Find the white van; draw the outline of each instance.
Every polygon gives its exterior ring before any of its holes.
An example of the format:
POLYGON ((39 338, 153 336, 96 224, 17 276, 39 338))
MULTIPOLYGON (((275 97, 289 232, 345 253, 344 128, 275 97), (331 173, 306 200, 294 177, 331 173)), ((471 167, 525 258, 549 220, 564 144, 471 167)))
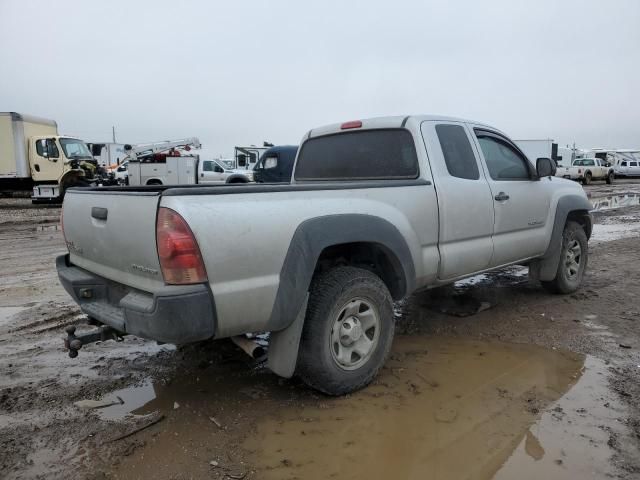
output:
POLYGON ((624 160, 615 165, 614 171, 616 176, 622 176, 627 177, 636 176, 640 176, 640 161, 636 160, 624 160))

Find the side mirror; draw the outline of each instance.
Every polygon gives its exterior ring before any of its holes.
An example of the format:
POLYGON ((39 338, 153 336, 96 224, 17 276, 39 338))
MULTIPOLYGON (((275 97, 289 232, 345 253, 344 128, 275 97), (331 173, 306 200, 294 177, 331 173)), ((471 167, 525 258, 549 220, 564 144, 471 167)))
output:
POLYGON ((536 162, 536 169, 538 177, 541 178, 550 176, 554 176, 556 172, 556 166, 554 162, 549 158, 538 158, 536 162))

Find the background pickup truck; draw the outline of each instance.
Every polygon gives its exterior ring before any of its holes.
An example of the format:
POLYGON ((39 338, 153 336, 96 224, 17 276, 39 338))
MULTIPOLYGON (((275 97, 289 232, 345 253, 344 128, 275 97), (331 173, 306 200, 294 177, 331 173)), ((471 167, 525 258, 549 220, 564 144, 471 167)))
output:
POLYGON ((614 169, 608 162, 597 158, 584 158, 574 160, 570 167, 558 167, 556 175, 565 178, 582 182, 585 184, 590 184, 592 180, 605 180, 607 184, 611 184, 615 176, 614 169))
MULTIPOLYGON (((313 129, 303 137, 290 184, 270 185, 87 188, 70 190, 65 198, 62 223, 69 254, 56 259, 61 284, 90 318, 118 332, 177 344, 263 331, 271 332, 267 364, 276 373, 287 378, 296 373, 312 387, 329 394, 343 394, 367 385, 383 364, 391 346, 394 330, 393 303, 417 290, 444 285, 481 272, 513 264, 529 265, 531 275, 552 292, 569 293, 579 288, 587 262, 588 242, 591 231, 590 205, 580 185, 554 176, 555 166, 550 159, 538 159, 535 168, 515 144, 501 132, 481 123, 434 116, 407 116, 355 121, 313 129)), ((84 341, 75 339, 66 343, 76 353, 84 341)))

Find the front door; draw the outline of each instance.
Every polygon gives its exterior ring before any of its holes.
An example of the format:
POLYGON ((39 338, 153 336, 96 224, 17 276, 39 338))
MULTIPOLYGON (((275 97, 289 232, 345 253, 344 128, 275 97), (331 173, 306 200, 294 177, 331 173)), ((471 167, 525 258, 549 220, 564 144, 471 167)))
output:
POLYGON ((201 161, 202 165, 200 173, 199 183, 205 184, 210 183, 220 183, 224 182, 224 172, 223 168, 219 166, 216 162, 209 160, 201 161))
POLYGON ((29 157, 32 179, 37 182, 42 182, 47 181, 57 183, 61 177, 64 171, 64 158, 56 140, 52 138, 44 137, 37 137, 32 139, 29 145, 29 157))
POLYGON ((542 254, 547 249, 549 234, 547 228, 552 190, 550 182, 554 181, 551 177, 538 180, 533 167, 521 151, 507 138, 500 133, 482 128, 474 128, 475 145, 482 158, 491 192, 495 216, 493 237, 494 251, 491 263, 493 267, 515 262, 542 254))
POLYGON ((441 258, 438 275, 439 279, 450 279, 488 268, 493 252, 492 238, 494 219, 493 200, 487 180, 472 146, 471 133, 463 123, 444 121, 424 121, 421 126, 434 179, 438 202, 439 220, 439 249, 441 258))

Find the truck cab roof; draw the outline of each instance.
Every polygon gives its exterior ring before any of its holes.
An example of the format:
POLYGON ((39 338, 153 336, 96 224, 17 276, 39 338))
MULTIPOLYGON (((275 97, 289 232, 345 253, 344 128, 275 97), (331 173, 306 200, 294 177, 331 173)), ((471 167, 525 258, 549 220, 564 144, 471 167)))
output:
POLYGON ((496 128, 472 120, 442 115, 437 115, 422 114, 418 115, 389 116, 381 117, 375 117, 339 123, 330 124, 312 129, 305 135, 304 139, 325 135, 339 133, 353 129, 374 129, 397 128, 402 128, 410 121, 419 123, 423 121, 442 121, 468 123, 479 125, 498 131, 496 128))

